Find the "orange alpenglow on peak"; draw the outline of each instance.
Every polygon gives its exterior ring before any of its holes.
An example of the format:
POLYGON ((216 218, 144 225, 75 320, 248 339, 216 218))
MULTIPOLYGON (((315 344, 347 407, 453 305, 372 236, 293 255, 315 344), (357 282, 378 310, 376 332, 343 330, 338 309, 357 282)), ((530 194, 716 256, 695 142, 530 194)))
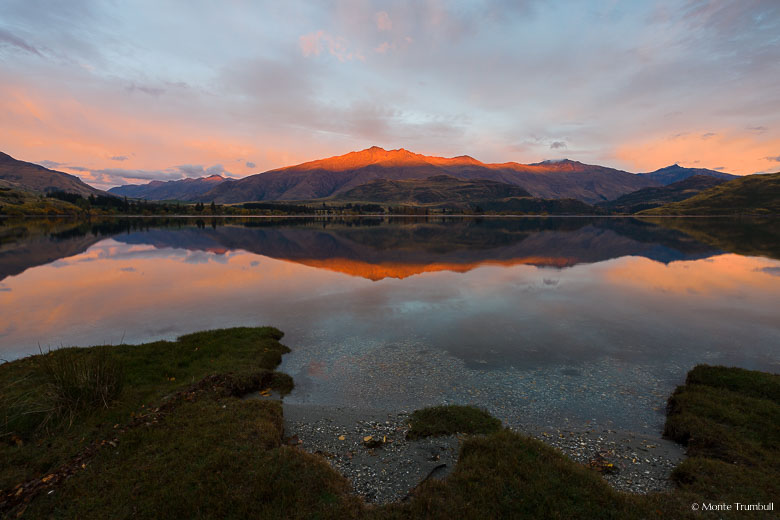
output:
POLYGON ((296 166, 272 170, 303 171, 312 170, 343 171, 366 167, 370 165, 393 166, 434 165, 484 165, 479 161, 467 155, 449 158, 421 155, 402 148, 389 150, 376 146, 359 151, 354 151, 343 155, 307 162, 296 166))

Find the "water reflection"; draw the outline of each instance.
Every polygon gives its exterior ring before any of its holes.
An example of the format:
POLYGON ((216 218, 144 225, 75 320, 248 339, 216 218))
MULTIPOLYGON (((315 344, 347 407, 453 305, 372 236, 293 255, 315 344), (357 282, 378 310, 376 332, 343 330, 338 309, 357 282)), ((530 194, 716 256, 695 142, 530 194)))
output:
POLYGON ((778 371, 780 353, 780 264, 772 254, 774 222, 742 222, 742 236, 735 225, 716 222, 705 234, 699 221, 690 232, 678 220, 659 223, 627 219, 549 219, 359 220, 131 220, 87 223, 11 224, 2 228, 0 250, 0 358, 13 358, 46 346, 145 341, 212 327, 272 324, 284 330, 293 349, 282 365, 297 380, 293 400, 397 409, 447 401, 483 404, 506 419, 545 421, 556 417, 616 422, 626 427, 658 427, 661 416, 655 411, 691 366, 702 361, 778 371), (743 256, 729 252, 747 245, 764 256, 743 256))
POLYGON ((507 265, 529 264, 562 267, 595 262, 627 255, 642 256, 663 262, 707 257, 720 252, 723 245, 715 248, 680 231, 633 219, 537 219, 354 219, 350 220, 270 219, 203 220, 191 219, 129 219, 87 223, 49 222, 48 227, 42 223, 11 222, 0 228, 0 279, 23 272, 27 268, 78 254, 105 237, 132 244, 151 244, 158 248, 170 248, 222 253, 237 249, 376 280, 388 277, 403 278, 424 272, 443 271, 465 272, 484 264, 507 265))

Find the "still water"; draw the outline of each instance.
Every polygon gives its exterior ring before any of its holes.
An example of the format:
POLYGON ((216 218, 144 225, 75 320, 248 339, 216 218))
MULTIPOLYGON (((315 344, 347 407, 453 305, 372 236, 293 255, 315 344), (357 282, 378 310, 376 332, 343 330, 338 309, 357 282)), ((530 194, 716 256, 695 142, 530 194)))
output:
POLYGON ((286 398, 294 402, 353 406, 397 411, 444 403, 468 403, 483 406, 512 425, 592 425, 647 432, 660 432, 666 398, 697 363, 725 364, 780 373, 780 224, 777 220, 572 218, 352 219, 260 219, 129 219, 82 223, 67 221, 0 221, 0 358, 8 360, 58 346, 134 343, 163 339, 206 328, 271 325, 281 328, 291 349, 280 368, 294 377, 297 389, 286 398))

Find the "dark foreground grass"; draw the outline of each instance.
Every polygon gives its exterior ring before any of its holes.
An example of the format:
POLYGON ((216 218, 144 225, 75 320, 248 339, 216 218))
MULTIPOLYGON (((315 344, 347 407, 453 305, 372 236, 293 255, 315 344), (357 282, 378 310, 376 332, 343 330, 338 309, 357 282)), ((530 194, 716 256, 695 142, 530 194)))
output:
POLYGON ((411 426, 406 438, 413 439, 431 436, 453 435, 458 433, 471 434, 488 434, 501 430, 501 422, 483 410, 473 406, 450 405, 431 407, 415 411, 410 418, 411 426))
MULTIPOLYGON (((499 421, 471 407, 440 407, 419 411, 412 420, 418 436, 459 432, 482 433, 463 440, 457 467, 447 479, 422 483, 407 502, 379 507, 368 506, 350 492, 349 483, 329 467, 324 459, 283 444, 282 407, 277 401, 240 399, 248 391, 273 387, 283 392, 292 388, 289 377, 273 371, 287 350, 280 342, 281 332, 268 328, 209 331, 185 336, 176 341, 105 349, 122 374, 123 387, 111 400, 100 398, 78 408, 69 420, 22 424, 0 444, 0 517, 51 518, 343 518, 411 519, 488 518, 698 518, 691 510, 692 502, 766 502, 778 497, 778 376, 716 367, 696 367, 670 400, 667 435, 687 444, 691 457, 675 471, 676 491, 639 497, 615 491, 596 473, 538 441, 501 428, 499 421)), ((22 392, 37 392, 36 384, 46 379, 40 355, 0 366, 1 402, 19 405, 22 392)), ((52 353, 47 356, 91 356, 95 348, 52 353)), ((740 513, 718 513, 718 517, 740 517, 740 513)), ((81 366, 91 366, 90 358, 85 357, 81 366)))

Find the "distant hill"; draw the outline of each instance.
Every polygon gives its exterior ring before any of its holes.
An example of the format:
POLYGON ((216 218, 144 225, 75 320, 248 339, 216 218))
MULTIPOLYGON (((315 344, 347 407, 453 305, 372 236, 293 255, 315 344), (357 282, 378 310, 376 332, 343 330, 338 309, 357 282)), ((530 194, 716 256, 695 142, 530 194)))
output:
POLYGON ((543 199, 535 197, 522 188, 516 185, 481 179, 473 180, 461 180, 445 174, 424 179, 394 180, 379 179, 354 188, 341 195, 325 200, 363 202, 400 205, 409 204, 429 207, 523 213, 590 214, 598 213, 597 209, 586 203, 573 199, 543 199))
POLYGON ((658 207, 671 202, 680 201, 691 197, 705 190, 726 182, 726 179, 703 175, 695 175, 682 180, 665 186, 644 188, 622 196, 612 201, 598 203, 598 206, 612 212, 627 214, 631 214, 648 209, 658 207))
POLYGON ((484 179, 520 186, 538 198, 575 198, 591 203, 611 199, 647 186, 657 186, 661 183, 648 177, 610 168, 566 160, 525 165, 517 163, 486 164, 468 156, 449 158, 425 156, 402 149, 388 151, 377 146, 365 150, 270 171, 234 181, 222 183, 200 197, 203 202, 233 203, 251 201, 290 200, 308 200, 341 195, 357 187, 378 179, 395 180, 422 179, 446 174, 464 180, 484 179))
POLYGON ((140 185, 125 185, 112 188, 107 191, 112 194, 123 197, 152 200, 154 201, 167 200, 193 201, 202 196, 216 186, 228 180, 220 175, 213 175, 208 177, 194 178, 171 181, 153 181, 149 183, 140 185))
POLYGON ((378 179, 359 186, 335 197, 335 200, 372 202, 377 203, 414 203, 418 204, 474 202, 511 197, 531 197, 530 193, 516 185, 481 179, 475 180, 461 180, 449 175, 438 175, 424 179, 391 180, 383 179, 378 179))
POLYGON ((707 176, 726 180, 730 180, 738 177, 738 176, 714 170, 699 168, 686 168, 675 164, 652 172, 640 174, 644 177, 649 178, 663 185, 667 185, 681 181, 694 176, 707 176))
POLYGON ((640 212, 639 215, 726 215, 741 214, 752 215, 765 214, 780 215, 780 173, 772 174, 759 174, 740 177, 706 190, 688 199, 640 212))
POLYGON ((87 197, 92 194, 97 195, 107 195, 104 191, 94 188, 85 183, 75 176, 43 167, 39 165, 18 160, 0 151, 0 179, 14 183, 27 190, 45 193, 56 191, 63 191, 69 193, 75 193, 87 197))

